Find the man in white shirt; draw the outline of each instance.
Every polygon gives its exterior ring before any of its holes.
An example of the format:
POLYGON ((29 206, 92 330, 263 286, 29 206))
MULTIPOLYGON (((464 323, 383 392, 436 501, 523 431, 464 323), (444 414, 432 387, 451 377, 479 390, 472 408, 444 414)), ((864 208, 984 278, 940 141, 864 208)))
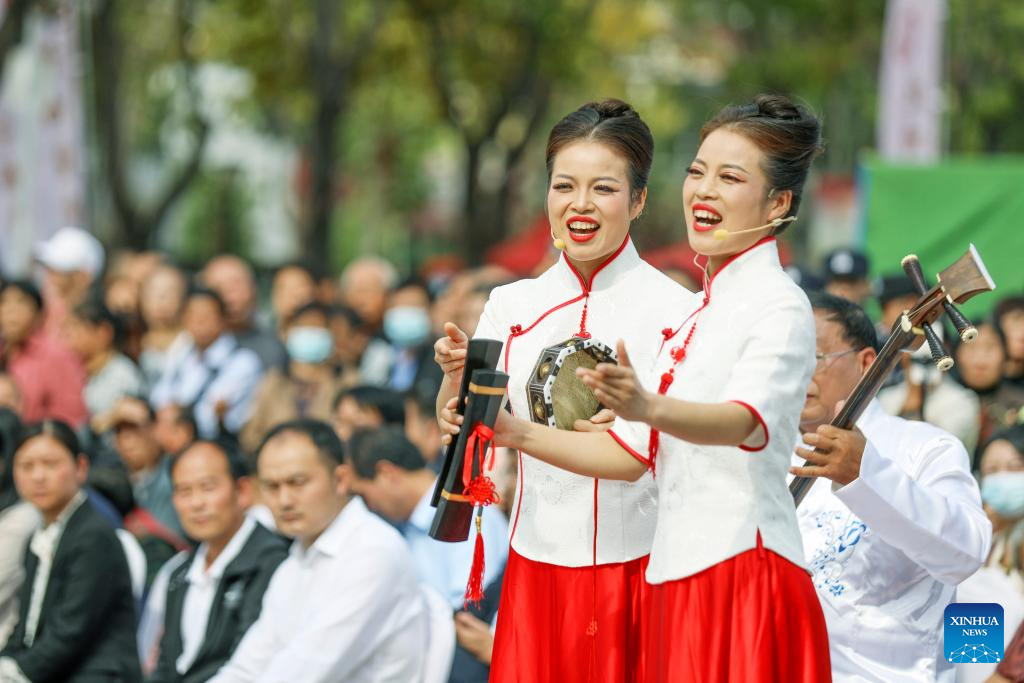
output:
MULTIPOLYGON (((429 532, 436 510, 430 503, 438 475, 427 467, 420 451, 408 440, 400 426, 387 426, 376 429, 357 429, 347 444, 354 474, 352 489, 361 496, 369 508, 397 526, 410 548, 420 581, 433 587, 457 609, 463 609, 467 582, 473 561, 476 531, 472 532, 466 541, 455 543, 442 542, 430 537, 429 532)), ((508 523, 498 506, 489 506, 483 511, 482 526, 485 554, 483 585, 488 586, 501 574, 508 556, 508 523)))
POLYGON ((156 410, 172 403, 192 408, 200 436, 207 438, 217 437, 221 423, 231 433, 237 433, 248 419, 254 393, 262 374, 261 362, 254 352, 241 346, 227 326, 227 309, 221 297, 214 290, 195 288, 188 293, 183 316, 183 325, 192 342, 176 348, 175 355, 167 358, 163 374, 152 390, 151 402, 156 410))
POLYGON ((827 621, 834 681, 900 683, 954 680, 953 666, 942 653, 944 608, 955 599, 956 586, 981 566, 991 544, 991 526, 983 511, 977 485, 970 472, 968 453, 955 437, 931 425, 887 415, 873 400, 852 430, 841 430, 830 425, 840 403, 849 395, 876 357, 878 341, 870 320, 858 306, 846 300, 825 294, 811 296, 817 331, 817 364, 801 419, 805 444, 818 450, 796 448, 800 464, 806 459, 810 464, 791 468, 794 475, 819 477, 797 511, 807 559, 827 621))
POLYGON ((262 612, 229 661, 212 680, 216 683, 280 682, 412 683, 420 679, 429 636, 426 610, 419 592, 413 561, 398 531, 370 512, 351 492, 351 471, 344 461, 342 444, 330 425, 316 420, 300 419, 281 424, 266 435, 257 456, 257 470, 263 497, 273 513, 279 531, 295 539, 288 559, 279 567, 265 595, 262 612))

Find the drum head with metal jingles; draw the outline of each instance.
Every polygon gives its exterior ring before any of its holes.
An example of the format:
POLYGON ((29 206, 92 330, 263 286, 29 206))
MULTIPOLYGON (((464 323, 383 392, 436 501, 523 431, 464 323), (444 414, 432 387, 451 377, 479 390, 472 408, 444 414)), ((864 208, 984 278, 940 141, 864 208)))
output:
POLYGON ((571 431, 576 420, 592 418, 602 407, 590 388, 585 385, 576 374, 576 369, 582 367, 592 369, 600 363, 617 363, 617 358, 613 349, 597 340, 575 337, 566 341, 543 350, 533 370, 527 389, 531 418, 533 422, 571 431))

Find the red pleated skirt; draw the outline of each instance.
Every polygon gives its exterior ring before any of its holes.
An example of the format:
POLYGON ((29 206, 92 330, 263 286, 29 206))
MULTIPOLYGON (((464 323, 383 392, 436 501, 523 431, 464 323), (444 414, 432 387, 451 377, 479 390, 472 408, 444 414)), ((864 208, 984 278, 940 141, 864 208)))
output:
POLYGON ((758 534, 758 546, 695 575, 680 580, 648 586, 645 619, 647 681, 651 683, 825 683, 831 682, 829 647, 825 620, 811 579, 803 569, 762 546, 758 534))
POLYGON ((644 579, 647 556, 629 562, 588 567, 569 568, 530 560, 510 549, 501 595, 489 681, 493 683, 641 683, 645 682, 643 660, 643 611, 649 586, 644 579))

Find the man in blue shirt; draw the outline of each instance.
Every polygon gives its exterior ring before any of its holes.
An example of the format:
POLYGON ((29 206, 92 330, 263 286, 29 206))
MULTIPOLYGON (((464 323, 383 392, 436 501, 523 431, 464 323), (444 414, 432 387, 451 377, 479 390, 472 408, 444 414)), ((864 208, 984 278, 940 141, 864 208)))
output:
MULTIPOLYGON (((431 538, 428 534, 435 511, 430 502, 437 475, 427 465, 419 449, 408 440, 401 427, 388 426, 377 429, 356 430, 347 446, 354 475, 352 489, 364 499, 368 507, 395 525, 409 544, 420 581, 434 587, 457 609, 463 608, 465 590, 473 559, 475 530, 466 542, 446 543, 431 538)), ((485 548, 485 563, 484 586, 488 586, 503 570, 508 555, 508 538, 507 519, 496 506, 489 506, 483 511, 482 526, 485 548)))

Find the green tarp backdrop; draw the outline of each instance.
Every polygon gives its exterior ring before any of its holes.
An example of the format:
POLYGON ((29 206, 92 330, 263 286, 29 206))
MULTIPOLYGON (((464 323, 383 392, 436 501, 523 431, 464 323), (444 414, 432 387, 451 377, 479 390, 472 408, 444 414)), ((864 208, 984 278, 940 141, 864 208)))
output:
POLYGON ((986 314, 1000 298, 1012 293, 1024 293, 1024 157, 947 161, 935 166, 894 165, 871 160, 862 168, 863 198, 865 205, 865 245, 875 276, 901 272, 900 260, 909 253, 918 254, 930 284, 934 284, 935 274, 953 262, 974 242, 997 286, 996 292, 977 296, 962 307, 969 318, 986 314))

